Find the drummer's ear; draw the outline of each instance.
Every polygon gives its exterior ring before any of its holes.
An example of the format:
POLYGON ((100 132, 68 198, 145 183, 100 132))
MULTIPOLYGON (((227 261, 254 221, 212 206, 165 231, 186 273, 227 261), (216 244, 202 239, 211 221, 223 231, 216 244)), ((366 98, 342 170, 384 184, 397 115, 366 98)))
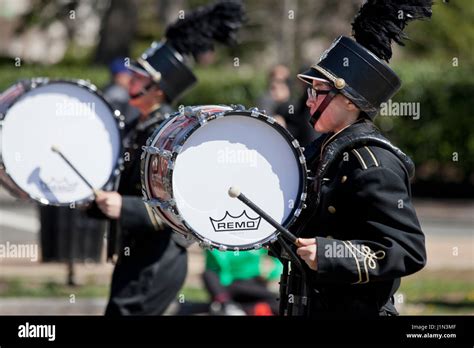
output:
POLYGON ((344 106, 346 110, 351 112, 359 110, 359 109, 352 101, 347 98, 344 98, 344 106))

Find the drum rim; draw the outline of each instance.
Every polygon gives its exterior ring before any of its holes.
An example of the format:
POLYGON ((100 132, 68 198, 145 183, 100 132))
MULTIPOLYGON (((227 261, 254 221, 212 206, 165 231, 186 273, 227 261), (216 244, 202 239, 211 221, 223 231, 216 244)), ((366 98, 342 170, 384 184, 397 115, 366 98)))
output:
MULTIPOLYGON (((285 138, 293 152, 300 172, 299 195, 298 204, 295 205, 289 216, 282 225, 288 228, 292 226, 301 213, 306 201, 308 189, 307 166, 304 154, 304 149, 300 146, 298 141, 290 134, 288 130, 276 122, 274 118, 256 108, 246 109, 239 106, 231 106, 231 110, 225 110, 211 114, 203 112, 199 115, 194 115, 204 119, 204 122, 197 122, 175 146, 178 150, 173 152, 172 158, 174 161, 179 154, 184 143, 195 131, 216 119, 232 115, 248 117, 259 119, 262 122, 268 122, 285 138)), ((268 245, 276 241, 280 232, 275 231, 270 235, 254 243, 236 246, 217 243, 206 238, 193 229, 185 220, 181 218, 178 207, 174 204, 172 208, 178 210, 178 215, 173 210, 173 214, 189 231, 181 231, 198 241, 201 247, 213 249, 214 248, 221 250, 241 251, 259 249, 268 245)), ((144 195, 145 203, 150 202, 152 198, 152 194, 148 187, 148 175, 149 161, 153 156, 144 150, 141 166, 142 191, 144 195)), ((147 142, 147 146, 152 146, 155 141, 168 122, 166 122, 154 132, 147 142)), ((173 197, 173 174, 174 168, 169 169, 171 197, 173 197)), ((189 107, 193 110, 201 111, 200 107, 205 108, 207 105, 189 107)), ((153 211, 158 212, 160 217, 162 216, 159 208, 151 206, 153 211)), ((229 108, 229 105, 208 105, 212 107, 220 106, 229 108)), ((179 112, 174 115, 180 115, 186 113, 179 112)), ((164 221, 169 221, 165 217, 164 221)))
MULTIPOLYGON (((82 79, 56 79, 45 77, 35 77, 37 78, 23 79, 6 89, 11 88, 16 85, 21 85, 23 88, 23 92, 11 100, 4 113, 0 113, 0 142, 3 140, 1 135, 4 121, 11 107, 22 97, 28 92, 40 87, 58 83, 64 83, 73 85, 84 88, 99 97, 109 110, 114 117, 119 136, 119 151, 116 163, 108 179, 101 189, 113 183, 120 174, 123 169, 123 154, 124 150, 122 142, 124 134, 124 116, 120 110, 113 108, 105 99, 102 91, 95 85, 89 81, 82 79)), ((86 205, 94 200, 94 194, 77 201, 66 203, 61 203, 51 202, 44 198, 33 195, 22 189, 10 174, 3 160, 2 147, 0 143, 0 169, 5 175, 9 182, 5 183, 0 179, 0 184, 15 196, 17 195, 16 190, 25 194, 31 200, 39 203, 45 205, 61 207, 73 207, 86 205), (12 184, 15 189, 7 187, 12 184)))

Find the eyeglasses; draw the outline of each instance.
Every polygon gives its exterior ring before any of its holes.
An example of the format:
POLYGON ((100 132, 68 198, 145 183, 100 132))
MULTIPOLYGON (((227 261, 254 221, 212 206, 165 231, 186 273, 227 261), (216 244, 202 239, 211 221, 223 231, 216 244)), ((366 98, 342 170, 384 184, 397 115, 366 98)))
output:
POLYGON ((320 90, 316 89, 313 87, 308 87, 307 91, 308 97, 308 98, 312 99, 316 99, 317 97, 321 95, 325 95, 329 94, 331 90, 320 90))

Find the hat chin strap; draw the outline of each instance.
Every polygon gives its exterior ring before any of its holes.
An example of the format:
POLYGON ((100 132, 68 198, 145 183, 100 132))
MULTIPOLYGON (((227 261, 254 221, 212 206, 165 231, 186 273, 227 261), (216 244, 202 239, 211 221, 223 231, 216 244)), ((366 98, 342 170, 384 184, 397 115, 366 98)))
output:
POLYGON ((151 88, 155 86, 156 85, 152 82, 146 86, 141 89, 140 92, 137 93, 132 96, 130 96, 130 99, 135 99, 143 96, 148 93, 151 89, 151 88))
POLYGON ((324 111, 328 106, 330 103, 338 93, 338 90, 333 88, 330 91, 326 96, 318 108, 311 117, 309 121, 313 128, 321 116, 324 111))

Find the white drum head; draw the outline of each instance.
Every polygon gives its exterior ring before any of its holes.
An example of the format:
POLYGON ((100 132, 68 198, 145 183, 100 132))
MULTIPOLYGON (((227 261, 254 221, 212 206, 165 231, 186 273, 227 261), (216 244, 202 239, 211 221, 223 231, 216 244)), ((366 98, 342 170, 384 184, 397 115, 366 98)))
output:
POLYGON ((23 95, 11 106, 6 115, 3 126, 1 144, 3 159, 7 172, 17 185, 34 199, 46 204, 64 205, 90 198, 94 194, 91 190, 51 147, 55 144, 90 183, 97 189, 102 188, 110 178, 120 155, 120 134, 114 115, 102 98, 85 88, 72 83, 62 82, 55 82, 34 88, 23 95))
POLYGON ((201 237, 217 244, 229 247, 251 247, 267 240, 275 234, 275 228, 262 219, 253 211, 237 199, 228 197, 228 189, 232 186, 240 187, 241 192, 280 223, 285 223, 291 216, 301 194, 301 168, 291 144, 273 127, 265 121, 252 117, 237 115, 229 115, 212 121, 195 131, 185 142, 176 160, 173 173, 173 194, 180 217, 201 237))

